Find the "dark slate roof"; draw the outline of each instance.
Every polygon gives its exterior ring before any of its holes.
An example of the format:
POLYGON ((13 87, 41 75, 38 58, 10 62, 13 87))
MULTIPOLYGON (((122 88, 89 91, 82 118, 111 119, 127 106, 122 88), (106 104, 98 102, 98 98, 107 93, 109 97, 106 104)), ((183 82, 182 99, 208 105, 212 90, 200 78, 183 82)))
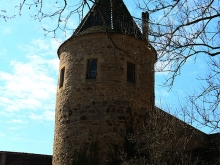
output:
POLYGON ((140 30, 134 21, 132 17, 127 8, 123 2, 123 0, 97 0, 86 16, 84 18, 73 34, 73 37, 79 35, 87 33, 98 32, 105 32, 106 30, 110 32, 115 32, 133 36, 139 38, 143 38, 143 36, 140 30))

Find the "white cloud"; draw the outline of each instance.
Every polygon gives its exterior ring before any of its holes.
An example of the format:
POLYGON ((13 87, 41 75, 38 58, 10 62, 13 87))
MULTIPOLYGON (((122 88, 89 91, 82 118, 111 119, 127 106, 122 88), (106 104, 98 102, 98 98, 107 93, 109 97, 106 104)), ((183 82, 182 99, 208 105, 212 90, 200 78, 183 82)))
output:
POLYGON ((168 90, 160 88, 158 88, 160 89, 156 88, 155 93, 158 97, 166 97, 170 96, 170 92, 168 90))
POLYGON ((4 72, 0 72, 0 80, 4 80, 5 84, 4 88, 0 90, 4 90, 4 95, 8 96, 13 95, 18 97, 16 98, 21 98, 29 96, 34 97, 41 97, 42 99, 49 98, 48 93, 54 91, 56 84, 56 80, 52 77, 49 74, 47 68, 49 66, 46 66, 49 61, 45 60, 46 61, 33 61, 37 58, 34 58, 28 63, 14 61, 13 60, 11 64, 13 68, 13 72, 12 74, 4 72))
POLYGON ((0 89, 1 98, 0 96, 1 101, 0 105, 4 104, 9 111, 18 110, 25 108, 32 109, 36 109, 42 106, 43 102, 49 100, 55 96, 56 88, 57 83, 55 78, 51 77, 49 73, 47 63, 50 61, 41 59, 40 61, 34 61, 31 59, 30 63, 26 63, 14 61, 11 63, 13 68, 13 73, 0 72, 0 80, 4 82, 4 85, 0 89))
POLYGON ((40 115, 39 115, 32 113, 30 114, 29 118, 33 120, 47 120, 54 121, 55 117, 55 113, 51 111, 47 111, 49 110, 45 111, 40 115))
POLYGON ((0 52, 0 57, 5 57, 5 56, 7 52, 7 50, 6 49, 2 49, 0 52))
POLYGON ((154 67, 155 71, 158 76, 161 75, 168 75, 169 74, 168 70, 170 70, 170 64, 167 62, 158 61, 158 63, 157 61, 154 67))
POLYGON ((12 27, 4 26, 5 27, 0 27, 0 30, 3 35, 11 34, 13 30, 13 28, 12 27))
POLYGON ((22 124, 26 124, 28 122, 20 119, 13 119, 15 120, 11 120, 7 122, 9 123, 22 124))
POLYGON ((62 42, 61 40, 57 39, 48 39, 50 40, 42 39, 33 39, 30 44, 19 44, 18 47, 21 50, 27 53, 27 55, 32 56, 38 54, 36 55, 44 57, 47 56, 51 56, 56 57, 57 53, 57 50, 59 46, 62 42))
POLYGON ((6 135, 4 133, 0 133, 0 137, 2 137, 6 135))
POLYGON ((34 47, 35 46, 37 48, 39 48, 41 50, 48 50, 49 48, 49 46, 46 42, 46 40, 38 39, 32 41, 34 47))
POLYGON ((19 126, 12 126, 14 127, 9 127, 8 130, 13 130, 14 131, 15 130, 19 130, 23 127, 19 126))
MULTIPOLYGON (((54 111, 55 107, 55 102, 57 82, 57 73, 59 65, 59 61, 55 53, 58 45, 60 44, 53 40, 48 43, 46 41, 39 39, 32 41, 30 45, 26 45, 26 47, 23 47, 23 50, 27 51, 26 59, 21 61, 15 60, 11 61, 11 65, 12 71, 8 72, 0 71, 0 108, 1 106, 0 114, 6 116, 11 116, 16 115, 21 112, 27 117, 32 112, 32 118, 36 117, 33 112, 37 110, 43 113, 44 118, 47 120, 52 120, 54 117, 54 115, 48 115, 50 111, 54 111), (48 116, 52 116, 51 118, 48 116), (50 55, 53 54, 53 56, 50 55)), ((10 122, 21 124, 21 120, 17 119, 10 122)))

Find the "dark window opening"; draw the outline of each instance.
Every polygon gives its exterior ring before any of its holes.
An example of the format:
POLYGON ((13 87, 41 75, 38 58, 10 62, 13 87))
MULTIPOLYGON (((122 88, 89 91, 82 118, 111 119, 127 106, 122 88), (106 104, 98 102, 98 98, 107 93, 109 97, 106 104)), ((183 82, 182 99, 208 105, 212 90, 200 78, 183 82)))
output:
POLYGON ((87 74, 87 78, 96 78, 97 72, 97 59, 91 59, 93 60, 88 60, 88 65, 87 74))
POLYGON ((127 63, 127 81, 134 82, 135 82, 135 64, 129 63, 127 63))
POLYGON ((60 73, 60 77, 59 88, 63 87, 64 80, 65 72, 65 67, 61 69, 60 73))

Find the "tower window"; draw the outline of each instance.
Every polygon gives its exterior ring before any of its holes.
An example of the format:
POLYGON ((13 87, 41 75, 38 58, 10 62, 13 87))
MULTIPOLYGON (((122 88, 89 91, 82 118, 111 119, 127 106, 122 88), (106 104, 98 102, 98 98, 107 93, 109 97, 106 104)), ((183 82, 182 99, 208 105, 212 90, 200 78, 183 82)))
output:
POLYGON ((65 72, 65 67, 63 67, 60 72, 60 79, 59 84, 59 88, 63 87, 64 80, 65 72))
POLYGON ((91 59, 93 60, 88 60, 88 65, 87 74, 87 78, 96 78, 97 72, 97 59, 91 59))
POLYGON ((134 82, 135 82, 135 64, 129 63, 127 63, 127 81, 134 82))

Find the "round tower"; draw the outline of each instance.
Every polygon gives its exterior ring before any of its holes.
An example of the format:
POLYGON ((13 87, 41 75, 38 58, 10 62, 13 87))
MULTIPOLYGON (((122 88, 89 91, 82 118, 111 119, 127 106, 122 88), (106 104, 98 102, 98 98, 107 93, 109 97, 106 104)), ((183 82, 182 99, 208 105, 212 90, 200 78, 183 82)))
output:
POLYGON ((84 148, 88 148, 95 142, 97 145, 97 150, 100 164, 104 165, 113 160, 118 151, 124 149, 124 138, 127 132, 131 127, 135 134, 140 130, 145 117, 148 111, 154 107, 154 64, 156 61, 156 52, 146 39, 146 35, 141 33, 139 29, 133 20, 122 0, 99 0, 92 8, 71 37, 61 45, 58 50, 58 54, 60 61, 60 71, 59 82, 57 92, 55 128, 53 165, 70 165, 73 160, 75 152, 81 152, 84 148))

